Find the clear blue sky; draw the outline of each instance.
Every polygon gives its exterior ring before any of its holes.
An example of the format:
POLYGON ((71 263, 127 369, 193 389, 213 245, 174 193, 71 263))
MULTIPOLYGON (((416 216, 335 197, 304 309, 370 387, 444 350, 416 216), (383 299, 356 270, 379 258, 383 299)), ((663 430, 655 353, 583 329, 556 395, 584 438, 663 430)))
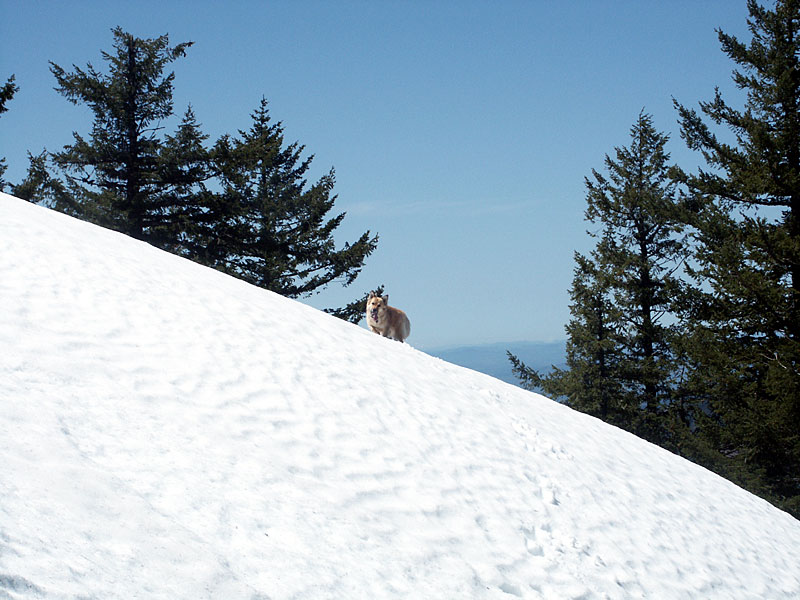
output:
POLYGON ((699 160, 681 141, 671 98, 694 107, 720 87, 727 98, 738 98, 730 77, 734 64, 721 52, 715 27, 748 40, 745 0, 401 1, 80 1, 0 0, 0 84, 13 72, 20 89, 0 119, 0 153, 8 164, 6 179, 17 183, 26 174, 26 155, 70 143, 72 130, 88 134, 92 118, 87 107, 72 105, 55 91, 48 59, 69 70, 72 65, 106 68, 100 52, 112 50, 111 28, 118 26, 139 38, 169 34, 171 43, 196 42, 175 64, 175 112, 181 116, 190 103, 211 140, 250 126, 250 115, 263 96, 269 99, 272 118, 283 122, 289 141, 299 141, 314 158, 312 180, 336 167, 337 210, 348 213, 337 240, 353 240, 367 229, 380 234, 380 245, 353 286, 331 288, 305 301, 317 307, 338 306, 383 282, 393 304, 405 309, 412 321, 411 345, 424 349, 463 344, 565 338, 574 250, 587 252, 593 243, 586 233, 584 180, 616 147, 629 144, 629 130, 642 109, 651 114, 657 129, 669 133, 672 160, 691 169, 699 160))

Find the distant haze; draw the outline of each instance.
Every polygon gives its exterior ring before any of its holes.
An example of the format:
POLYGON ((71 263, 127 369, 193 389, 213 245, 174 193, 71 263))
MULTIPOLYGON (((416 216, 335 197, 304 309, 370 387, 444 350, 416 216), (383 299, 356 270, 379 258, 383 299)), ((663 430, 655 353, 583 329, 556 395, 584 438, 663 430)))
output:
POLYGON ((506 352, 510 351, 528 366, 542 373, 548 373, 553 366, 560 367, 565 367, 565 339, 560 341, 542 342, 527 341, 506 343, 502 342, 489 344, 447 347, 427 350, 428 354, 458 365, 484 373, 506 382, 518 385, 518 379, 512 374, 511 365, 506 352))

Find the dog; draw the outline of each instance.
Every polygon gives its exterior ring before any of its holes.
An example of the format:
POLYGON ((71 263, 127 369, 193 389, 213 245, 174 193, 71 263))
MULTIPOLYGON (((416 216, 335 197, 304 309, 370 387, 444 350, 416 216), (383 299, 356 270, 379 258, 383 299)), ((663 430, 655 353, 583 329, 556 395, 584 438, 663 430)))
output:
POLYGON ((401 310, 388 305, 388 295, 380 296, 376 295, 375 292, 370 292, 367 300, 366 309, 366 317, 367 323, 371 331, 385 337, 402 342, 410 335, 410 322, 405 313, 401 310))

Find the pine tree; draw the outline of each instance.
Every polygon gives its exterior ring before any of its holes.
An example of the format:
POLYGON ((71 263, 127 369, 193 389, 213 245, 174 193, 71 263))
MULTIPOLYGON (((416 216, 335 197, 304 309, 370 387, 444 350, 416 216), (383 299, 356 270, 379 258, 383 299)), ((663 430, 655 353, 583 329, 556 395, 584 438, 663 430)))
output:
POLYGON ((682 284, 677 274, 687 254, 684 230, 685 208, 677 195, 676 185, 670 177, 669 154, 664 150, 669 137, 656 131, 648 114, 641 113, 631 132, 631 146, 616 149, 614 160, 606 156, 607 177, 594 170, 593 181, 587 180, 587 218, 592 222, 601 221, 607 232, 598 246, 600 265, 611 279, 613 302, 619 312, 627 405, 644 407, 633 430, 653 441, 665 442, 664 417, 673 400, 674 377, 677 367, 672 346, 675 327, 667 321, 675 312, 675 301, 680 295, 682 284))
POLYGON ((0 115, 8 110, 6 103, 10 101, 18 90, 20 89, 15 83, 14 85, 15 76, 12 74, 4 85, 0 89, 0 115))
POLYGON ((29 202, 42 204, 53 208, 58 207, 63 212, 74 215, 78 213, 78 208, 73 201, 72 197, 60 181, 51 175, 48 162, 49 158, 48 154, 46 150, 35 156, 28 151, 29 166, 25 180, 16 186, 12 186, 12 194, 29 202))
POLYGON ((568 326, 568 370, 557 370, 539 381, 543 389, 566 396, 568 404, 626 428, 652 441, 670 446, 674 423, 670 423, 677 365, 672 346, 674 327, 667 319, 675 312, 674 302, 682 287, 676 272, 682 266, 686 251, 683 229, 684 208, 670 177, 669 155, 664 150, 669 137, 654 130, 651 117, 643 112, 631 130, 631 145, 616 149, 614 158, 605 157, 607 176, 593 170, 593 177, 585 180, 587 191, 586 219, 601 226, 598 242, 590 259, 576 253, 577 265, 571 293, 573 302, 570 308, 573 316, 568 326))
POLYGON ((285 144, 283 124, 271 122, 266 99, 262 99, 259 107, 252 115, 252 127, 247 131, 240 131, 237 139, 226 135, 215 146, 215 160, 222 190, 215 200, 216 222, 225 224, 222 228, 199 233, 202 245, 217 244, 217 266, 256 285, 293 298, 309 295, 335 281, 347 286, 358 276, 366 258, 376 249, 378 237, 367 232, 354 242, 337 249, 333 235, 345 217, 344 213, 328 217, 336 200, 333 190, 335 179, 333 169, 309 187, 305 178, 314 156, 302 158, 304 147, 297 143, 285 144))
MULTIPOLYGON (((14 82, 15 78, 12 74, 7 81, 0 89, 0 115, 8 110, 5 104, 12 99, 15 93, 19 90, 18 86, 14 82)), ((4 191, 7 184, 3 177, 7 168, 4 158, 0 158, 0 191, 4 191)))
POLYGON ((53 162, 66 181, 59 185, 60 193, 50 195, 55 208, 161 246, 169 246, 172 242, 164 239, 170 209, 164 205, 164 192, 176 182, 165 180, 161 156, 162 143, 158 135, 162 122, 171 116, 174 73, 163 75, 167 65, 185 54, 191 42, 170 47, 167 35, 154 39, 138 39, 117 27, 113 31, 115 53, 101 53, 108 66, 108 74, 100 73, 90 63, 85 71, 77 67, 71 74, 51 61, 51 70, 58 83, 57 91, 73 103, 88 105, 94 114, 94 123, 88 140, 75 131, 73 144, 52 155, 53 162))
POLYGON ((716 125, 725 127, 733 134, 729 143, 720 139, 698 113, 675 102, 681 118, 682 134, 689 147, 701 152, 710 168, 691 175, 681 172, 677 174, 704 209, 696 221, 698 244, 696 261, 697 297, 691 315, 692 341, 687 350, 698 367, 692 372, 695 390, 702 390, 714 419, 703 433, 716 444, 718 452, 728 459, 735 480, 777 501, 798 516, 800 510, 800 277, 800 0, 778 0, 771 11, 750 0, 748 24, 752 37, 748 45, 718 30, 722 49, 740 68, 732 73, 735 84, 747 93, 744 110, 737 110, 724 100, 718 89, 713 101, 700 103, 701 112, 716 125))
POLYGON ((218 229, 216 236, 222 235, 223 222, 218 222, 216 213, 212 210, 214 194, 208 189, 207 184, 215 175, 212 152, 206 147, 207 135, 202 132, 191 107, 185 113, 182 121, 174 135, 166 135, 159 156, 159 178, 164 184, 161 191, 152 198, 151 204, 159 209, 162 217, 161 221, 151 229, 151 238, 159 241, 158 245, 167 250, 210 266, 218 266, 211 256, 215 250, 212 236, 201 236, 200 231, 218 229), (203 245, 207 239, 209 244, 203 245))

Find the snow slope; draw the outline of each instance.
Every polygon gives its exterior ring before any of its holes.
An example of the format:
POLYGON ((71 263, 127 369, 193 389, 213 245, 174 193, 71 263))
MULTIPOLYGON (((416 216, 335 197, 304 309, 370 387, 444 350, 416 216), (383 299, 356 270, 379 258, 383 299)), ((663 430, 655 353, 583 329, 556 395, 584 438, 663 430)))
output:
POLYGON ((800 598, 800 522, 719 477, 632 436, 527 391, 428 356, 414 349, 128 238, 0 194, 0 598, 219 598, 223 599, 344 598, 555 598, 800 598))

